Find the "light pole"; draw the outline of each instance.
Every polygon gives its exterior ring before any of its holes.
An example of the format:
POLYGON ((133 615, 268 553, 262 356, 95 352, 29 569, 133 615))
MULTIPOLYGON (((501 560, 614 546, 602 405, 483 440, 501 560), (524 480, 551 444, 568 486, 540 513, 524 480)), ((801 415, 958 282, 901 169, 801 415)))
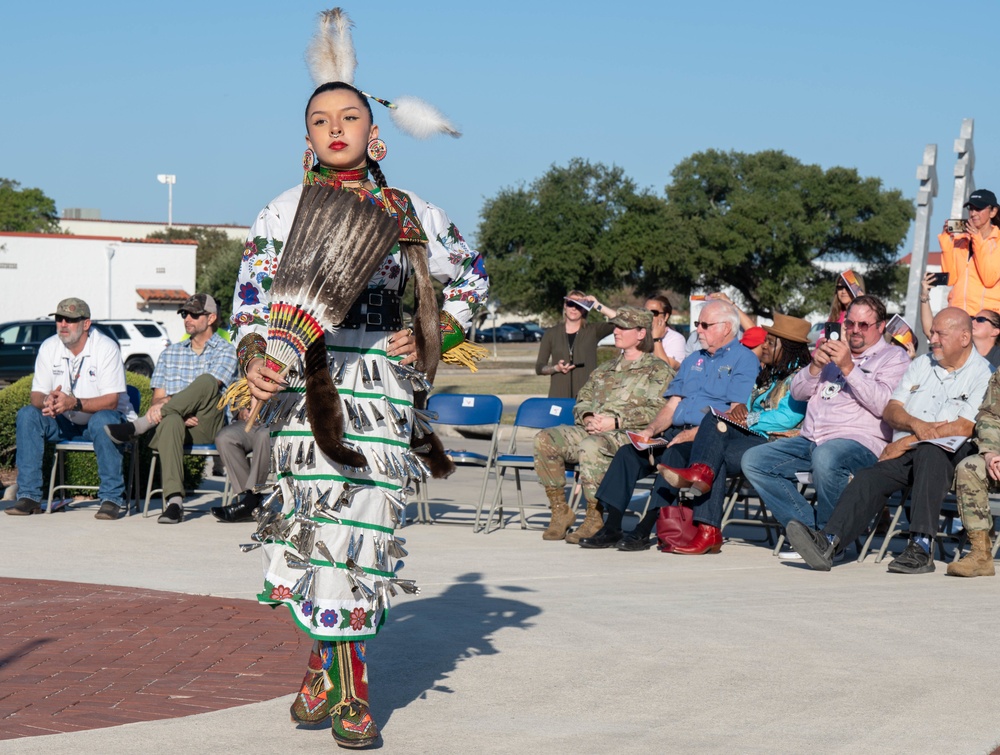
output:
POLYGON ((490 298, 487 303, 487 312, 491 315, 493 322, 493 358, 495 362, 497 360, 496 317, 500 307, 500 300, 495 298, 490 298))
POLYGON ((167 226, 169 229, 172 225, 172 188, 176 181, 176 176, 168 174, 159 174, 156 179, 162 184, 167 184, 168 188, 168 221, 167 226))

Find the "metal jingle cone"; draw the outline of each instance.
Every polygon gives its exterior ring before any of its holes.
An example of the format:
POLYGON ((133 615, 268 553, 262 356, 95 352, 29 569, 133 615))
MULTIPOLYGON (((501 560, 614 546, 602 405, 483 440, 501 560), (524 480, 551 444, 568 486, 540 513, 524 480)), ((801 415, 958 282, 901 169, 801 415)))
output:
POLYGON ((308 466, 313 466, 315 463, 315 441, 311 440, 308 449, 306 456, 305 464, 308 466))
POLYGON ((413 595, 420 593, 420 589, 413 580, 396 578, 394 577, 390 579, 391 583, 396 585, 405 593, 413 595))
POLYGON ((331 353, 328 357, 328 370, 332 381, 336 370, 336 359, 331 353))
POLYGON ((246 553, 261 547, 263 544, 256 542, 245 544, 240 544, 239 547, 242 552, 246 553))
POLYGON ((369 387, 373 387, 373 381, 367 365, 363 358, 359 361, 361 362, 362 382, 364 386, 369 387))
POLYGON ((304 463, 304 441, 300 441, 298 447, 295 459, 295 465, 301 467, 304 463))
POLYGON ((317 550, 331 565, 336 565, 336 560, 326 545, 324 541, 318 541, 314 544, 317 550))
POLYGON ((416 415, 415 414, 412 420, 415 433, 418 437, 422 437, 432 435, 434 431, 430 424, 422 418, 416 415))
POLYGON ((356 411, 358 415, 363 429, 373 429, 373 425, 371 421, 366 414, 362 405, 359 402, 356 406, 356 411))
POLYGON ((335 487, 335 484, 331 484, 329 488, 323 493, 319 495, 316 502, 316 506, 325 507, 335 487))
POLYGON ((406 456, 411 462, 417 466, 419 473, 417 476, 422 481, 426 481, 431 475, 431 471, 424 461, 418 455, 412 451, 407 451, 406 456))
POLYGON ((396 467, 398 478, 404 481, 408 476, 408 470, 402 459, 397 455, 393 453, 393 461, 396 467))
POLYGON ((375 537, 374 542, 374 546, 376 561, 376 568, 381 571, 387 571, 386 544, 384 538, 375 537))
POLYGON ((292 394, 291 398, 288 402, 285 411, 280 416, 281 422, 286 423, 289 421, 295 409, 295 405, 297 400, 297 394, 292 394))
POLYGON ((345 376, 348 363, 346 356, 345 356, 343 361, 333 380, 335 385, 341 385, 344 381, 345 376))
POLYGON ((393 570, 394 573, 397 573, 402 570, 405 566, 405 562, 402 560, 397 560, 393 570))
POLYGON ((378 410, 377 405, 373 402, 369 402, 369 407, 376 422, 384 421, 385 419, 384 415, 378 410))
POLYGON ((289 465, 291 450, 290 444, 283 445, 279 444, 278 457, 278 468, 280 473, 285 473, 290 472, 290 465, 289 465))
POLYGON ((364 538, 363 533, 359 533, 356 539, 352 531, 348 546, 347 556, 349 561, 356 562, 363 546, 364 538))
POLYGON ((316 567, 311 566, 306 569, 304 574, 296 581, 292 588, 292 594, 304 597, 308 595, 312 592, 312 585, 316 567))
POLYGON ((386 402, 389 413, 396 425, 401 426, 407 424, 407 421, 405 417, 386 396, 386 402))
POLYGON ((401 539, 404 543, 406 541, 401 538, 389 538, 386 543, 385 546, 386 553, 389 557, 399 559, 408 556, 408 552, 400 543, 401 539))
POLYGON ((276 475, 278 470, 277 457, 279 452, 277 447, 272 448, 270 455, 270 464, 269 471, 270 475, 276 475))
POLYGON ((299 522, 299 528, 296 534, 289 539, 303 557, 308 558, 311 554, 315 537, 315 523, 307 519, 296 517, 299 522))
POLYGON ((353 500, 354 496, 358 494, 362 489, 373 487, 370 485, 355 485, 345 482, 341 493, 338 498, 334 508, 338 510, 343 506, 350 506, 353 500))
POLYGON ((419 409, 413 406, 412 411, 413 415, 419 417, 427 422, 436 421, 439 419, 438 413, 433 411, 429 411, 425 409, 419 409))
POLYGON ((285 551, 284 556, 287 568, 299 570, 311 568, 309 562, 298 557, 287 551, 285 551))
POLYGON ((361 424, 354 407, 353 402, 349 399, 345 398, 342 400, 347 411, 349 421, 356 431, 361 431, 361 424))
POLYGON ((424 481, 424 477, 421 469, 412 459, 410 453, 404 453, 401 458, 405 464, 407 472, 409 478, 421 481, 424 481))
POLYGON ((306 402, 303 399, 302 405, 296 415, 296 420, 300 425, 304 422, 306 414, 307 408, 306 402))
POLYGON ((376 359, 372 359, 371 368, 371 376, 373 381, 381 383, 382 379, 379 371, 376 359))
POLYGON ((375 461, 376 468, 379 474, 384 476, 387 475, 387 471, 377 453, 372 453, 375 461))
POLYGON ((392 597, 396 597, 398 594, 395 589, 395 588, 390 580, 385 580, 383 583, 385 588, 392 597))
POLYGON ((388 478, 393 479, 397 478, 397 472, 395 466, 392 464, 390 456, 388 452, 386 452, 383 458, 383 461, 386 469, 385 474, 388 478))

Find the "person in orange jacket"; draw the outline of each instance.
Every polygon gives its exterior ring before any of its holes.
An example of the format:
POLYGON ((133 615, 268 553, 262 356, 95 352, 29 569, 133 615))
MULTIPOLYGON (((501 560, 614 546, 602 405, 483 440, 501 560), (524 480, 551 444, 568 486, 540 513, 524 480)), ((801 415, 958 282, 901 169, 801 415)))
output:
POLYGON ((965 206, 969 211, 964 233, 951 233, 946 222, 944 231, 938 238, 942 251, 941 269, 949 274, 949 284, 953 287, 948 297, 949 306, 961 308, 972 317, 984 309, 1000 311, 1000 222, 996 195, 990 190, 977 190, 971 194, 965 206))

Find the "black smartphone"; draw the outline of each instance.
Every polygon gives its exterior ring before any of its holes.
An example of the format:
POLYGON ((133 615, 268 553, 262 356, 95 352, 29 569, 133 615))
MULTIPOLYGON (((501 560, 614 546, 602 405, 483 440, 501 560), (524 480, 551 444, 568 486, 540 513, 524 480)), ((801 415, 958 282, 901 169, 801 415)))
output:
POLYGON ((930 286, 945 286, 949 285, 949 273, 945 272, 931 273, 930 286))
POLYGON ((826 340, 836 341, 841 339, 841 324, 834 322, 827 322, 824 326, 824 336, 826 340))

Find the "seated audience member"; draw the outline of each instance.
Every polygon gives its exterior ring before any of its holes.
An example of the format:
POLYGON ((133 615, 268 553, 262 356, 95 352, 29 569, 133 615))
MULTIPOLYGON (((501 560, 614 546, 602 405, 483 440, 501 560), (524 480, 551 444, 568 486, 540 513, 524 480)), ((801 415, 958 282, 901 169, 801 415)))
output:
POLYGON ((694 440, 688 467, 681 469, 660 465, 660 473, 669 486, 676 489, 694 488, 701 494, 692 503, 706 524, 718 528, 722 520, 727 474, 739 473, 741 458, 747 450, 767 442, 773 433, 783 433, 795 429, 802 422, 807 404, 791 397, 790 389, 793 373, 810 362, 808 343, 809 323, 802 319, 775 313, 773 326, 765 326, 767 338, 763 345, 761 360, 763 366, 747 404, 738 406, 727 413, 734 423, 746 425, 746 430, 723 421, 710 414, 703 419, 694 440))
POLYGON ((665 295, 655 295, 647 299, 644 306, 653 318, 652 332, 654 345, 653 354, 668 364, 676 371, 686 355, 685 338, 682 334, 669 326, 669 320, 672 315, 672 306, 665 295))
POLYGON ((224 421, 224 410, 218 407, 220 389, 234 378, 237 364, 236 349, 215 332, 218 325, 218 305, 209 294, 194 294, 177 310, 184 320, 186 331, 191 338, 169 345, 159 357, 149 384, 153 390, 153 401, 146 415, 131 422, 108 426, 104 429, 116 443, 126 442, 155 428, 150 447, 158 450, 165 508, 157 522, 171 524, 183 521, 184 474, 183 469, 184 446, 194 444, 212 444, 224 421))
POLYGON ((877 461, 892 432, 881 418, 886 405, 910 362, 906 352, 885 342, 883 335, 886 317, 885 306, 876 296, 864 295, 851 301, 844 324, 844 339, 827 341, 815 350, 809 366, 795 374, 791 386, 792 397, 808 404, 800 436, 784 438, 747 450, 742 459, 743 473, 774 517, 785 527, 791 520, 814 521, 818 527, 823 528, 852 475, 877 461), (816 496, 816 513, 799 491, 797 475, 801 472, 811 472, 816 496))
POLYGON ((958 307, 973 316, 982 309, 1000 310, 1000 234, 997 199, 993 191, 978 189, 972 193, 964 206, 969 210, 964 232, 951 232, 946 221, 943 233, 937 237, 941 246, 941 266, 943 271, 949 273, 949 282, 952 287, 948 296, 948 306, 958 307))
MULTIPOLYGON (((843 324, 847 310, 857 295, 844 276, 848 276, 861 292, 861 294, 865 293, 865 284, 863 276, 851 269, 837 276, 831 307, 827 322, 843 324)), ((822 333, 816 343, 817 348, 825 342, 825 337, 822 333)))
MULTIPOLYGON (((604 548, 614 546, 626 551, 647 549, 651 544, 649 537, 658 515, 659 507, 674 502, 678 492, 657 475, 648 512, 631 533, 623 534, 620 526, 638 480, 654 472, 658 462, 673 467, 686 467, 694 437, 706 411, 713 408, 721 412, 730 411, 746 403, 760 368, 758 359, 736 340, 740 316, 732 305, 722 301, 709 301, 701 311, 701 321, 695 323, 702 348, 686 357, 664 395, 667 402, 657 415, 639 434, 648 438, 661 437, 669 442, 668 446, 642 451, 629 444, 619 449, 597 491, 597 498, 607 515, 603 527, 590 538, 580 539, 579 546, 587 548, 604 548)), ((710 524, 701 511, 695 511, 695 519, 698 523, 698 535, 688 547, 690 553, 717 552, 721 544, 721 535, 717 527, 710 524)))
POLYGON ((891 494, 911 486, 909 515, 911 539, 902 553, 888 565, 888 572, 918 574, 935 571, 932 548, 938 528, 941 505, 954 479, 956 464, 972 451, 966 441, 953 452, 936 444, 918 442, 941 438, 969 438, 991 374, 988 362, 973 348, 971 319, 964 311, 949 306, 934 318, 930 339, 931 354, 914 359, 898 385, 884 411, 884 419, 894 430, 893 441, 884 448, 875 466, 858 470, 838 500, 833 514, 822 529, 816 530, 798 520, 789 521, 785 531, 791 544, 810 568, 829 571, 834 553, 849 546, 883 510, 891 494))
POLYGON ((548 398, 574 398, 597 365, 597 343, 612 332, 615 327, 608 322, 590 325, 587 320, 589 310, 594 309, 608 318, 613 318, 617 311, 603 305, 594 298, 576 290, 571 290, 564 299, 563 322, 547 330, 540 341, 535 367, 537 375, 551 375, 548 398))
POLYGON ((625 431, 643 429, 665 403, 662 396, 675 372, 666 362, 653 355, 652 318, 649 312, 631 307, 621 307, 610 321, 614 325, 615 345, 622 351, 618 357, 597 367, 579 393, 574 408, 575 425, 563 425, 542 430, 534 438, 535 469, 549 499, 552 517, 542 539, 575 543, 596 533, 602 523, 595 492, 615 452, 628 441, 625 431), (575 514, 567 505, 564 495, 566 463, 579 463, 580 482, 587 505, 586 519, 580 529, 567 536, 566 532, 575 520, 575 514))
POLYGON ((963 577, 990 576, 995 575, 991 538, 993 523, 989 502, 989 493, 997 491, 1000 478, 1000 372, 994 372, 988 385, 985 397, 976 418, 974 439, 979 453, 969 456, 957 464, 955 483, 957 503, 962 523, 971 545, 970 553, 958 561, 948 565, 947 575, 963 577))
POLYGON ((221 429, 215 438, 215 444, 231 481, 233 492, 241 497, 236 503, 210 509, 212 514, 221 522, 238 522, 250 520, 261 499, 259 489, 268 479, 271 445, 269 432, 264 425, 254 425, 248 432, 245 425, 249 417, 249 409, 243 409, 232 422, 221 429))
POLYGON ((60 301, 54 314, 57 333, 41 343, 36 357, 29 404, 18 411, 16 418, 16 455, 18 502, 5 511, 11 515, 28 515, 41 512, 43 458, 45 444, 82 438, 93 443, 98 466, 100 507, 94 517, 104 520, 117 520, 124 503, 124 483, 122 467, 122 450, 108 438, 104 431, 105 426, 135 416, 127 392, 125 371, 118 343, 91 326, 89 305, 81 299, 70 298, 60 301))

